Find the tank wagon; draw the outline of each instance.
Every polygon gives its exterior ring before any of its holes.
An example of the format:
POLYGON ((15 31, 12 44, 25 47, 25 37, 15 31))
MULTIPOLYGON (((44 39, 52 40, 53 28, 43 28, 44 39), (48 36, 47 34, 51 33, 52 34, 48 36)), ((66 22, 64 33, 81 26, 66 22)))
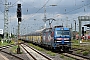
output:
POLYGON ((56 26, 52 28, 47 28, 40 31, 39 31, 29 34, 22 36, 21 35, 21 39, 23 39, 31 42, 36 44, 41 45, 48 48, 55 50, 56 50, 56 49, 65 51, 65 50, 69 51, 70 48, 71 50, 71 33, 70 28, 65 28, 60 26, 56 26))

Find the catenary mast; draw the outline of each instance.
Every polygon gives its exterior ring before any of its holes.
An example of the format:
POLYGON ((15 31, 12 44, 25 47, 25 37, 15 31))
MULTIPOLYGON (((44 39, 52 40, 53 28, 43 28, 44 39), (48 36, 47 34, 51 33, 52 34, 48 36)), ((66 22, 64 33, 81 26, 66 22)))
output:
POLYGON ((3 6, 5 6, 4 10, 5 8, 4 13, 4 40, 8 39, 8 35, 7 37, 8 31, 8 13, 9 9, 8 11, 8 5, 7 0, 5 0, 5 5, 3 6))

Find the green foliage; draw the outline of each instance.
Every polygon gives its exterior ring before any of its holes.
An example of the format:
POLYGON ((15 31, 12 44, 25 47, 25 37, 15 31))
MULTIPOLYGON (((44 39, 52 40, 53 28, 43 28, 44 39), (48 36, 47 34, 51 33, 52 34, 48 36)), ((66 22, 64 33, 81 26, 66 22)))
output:
POLYGON ((44 49, 39 47, 32 44, 29 45, 35 48, 40 51, 44 51, 44 49))
POLYGON ((17 47, 19 46, 15 46, 9 49, 10 51, 11 52, 16 53, 17 51, 17 47))
POLYGON ((89 54, 89 51, 85 51, 81 53, 84 55, 85 56, 89 54))
MULTIPOLYGON (((13 47, 9 49, 11 53, 17 54, 17 50, 18 46, 16 45, 17 46, 13 46, 13 47)), ((20 48, 20 54, 24 53, 22 52, 20 48)))
POLYGON ((42 51, 43 51, 43 49, 39 47, 36 47, 37 50, 42 51))
POLYGON ((55 53, 50 51, 46 51, 46 53, 52 56, 55 56, 57 54, 55 53))
POLYGON ((12 34, 11 33, 11 38, 15 38, 16 37, 12 34))
POLYGON ((79 41, 77 40, 72 40, 73 44, 78 44, 79 41))
POLYGON ((64 58, 64 55, 60 55, 60 58, 64 58))
POLYGON ((2 45, 0 46, 4 46, 9 45, 8 43, 4 42, 0 44, 2 45))
POLYGON ((38 47, 40 46, 36 46, 30 43, 30 47, 31 46, 40 51, 43 51, 52 56, 55 56, 56 54, 56 53, 49 51, 43 50, 45 49, 38 47))
POLYGON ((81 50, 79 50, 75 52, 78 54, 80 54, 81 50))

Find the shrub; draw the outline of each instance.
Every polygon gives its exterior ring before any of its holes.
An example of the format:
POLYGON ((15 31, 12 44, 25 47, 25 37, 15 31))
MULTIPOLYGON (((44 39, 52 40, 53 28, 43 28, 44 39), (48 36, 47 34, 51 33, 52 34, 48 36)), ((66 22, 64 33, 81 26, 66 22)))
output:
POLYGON ((57 54, 55 53, 50 51, 46 51, 46 53, 52 56, 55 56, 57 54))
POLYGON ((81 50, 79 50, 75 52, 78 54, 80 54, 81 50))
POLYGON ((84 51, 82 54, 85 56, 89 54, 89 51, 84 51))
POLYGON ((64 55, 60 55, 60 58, 64 58, 64 55))

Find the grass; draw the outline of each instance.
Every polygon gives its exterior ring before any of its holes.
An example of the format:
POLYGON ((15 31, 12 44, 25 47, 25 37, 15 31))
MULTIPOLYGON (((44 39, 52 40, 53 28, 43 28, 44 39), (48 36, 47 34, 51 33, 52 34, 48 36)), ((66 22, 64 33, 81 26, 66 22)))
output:
POLYGON ((9 50, 14 53, 18 52, 17 51, 17 47, 19 46, 15 46, 9 49, 9 50))
MULTIPOLYGON (((17 53, 17 50, 18 46, 16 46, 18 45, 14 46, 9 49, 10 51, 11 52, 15 54, 17 53)), ((24 53, 22 52, 20 48, 20 54, 24 53)))
MULTIPOLYGON (((11 42, 9 43, 5 41, 2 43, 0 40, 0 46, 4 46, 16 43, 13 41, 15 40, 11 40, 11 42)), ((15 47, 11 47, 10 50, 9 48, 10 52, 15 53, 17 53, 17 47, 19 46, 13 46, 15 47)), ((21 51, 20 53, 22 53, 21 51)))
POLYGON ((7 42, 1 43, 3 42, 0 42, 0 46, 5 46, 9 44, 7 42))
POLYGON ((64 55, 60 55, 60 58, 64 58, 65 56, 64 55))
POLYGON ((49 51, 47 51, 45 52, 51 56, 55 56, 56 54, 56 53, 49 51))
POLYGON ((76 51, 77 54, 80 54, 81 52, 81 50, 76 51))
POLYGON ((88 43, 86 43, 78 45, 77 42, 79 40, 73 40, 72 48, 77 48, 78 50, 78 48, 86 51, 83 51, 79 50, 75 52, 78 54, 82 54, 84 56, 88 56, 86 55, 90 54, 90 47, 89 49, 90 45, 89 42, 90 43, 90 40, 83 40, 83 42, 88 42, 88 43), (89 45, 84 45, 87 44, 89 45), (75 46, 75 44, 76 44, 76 45, 75 46))
MULTIPOLYGON (((85 49, 88 51, 83 52, 82 53, 84 55, 88 55, 89 52, 86 52, 89 51, 90 51, 90 47, 89 49, 88 46, 82 46, 78 44, 78 40, 72 41, 75 42, 73 43, 77 45, 72 45, 72 47, 77 48, 85 49)), ((30 47, 31 46, 35 48, 40 51, 42 51, 51 56, 56 56, 56 53, 52 52, 53 51, 48 51, 44 49, 34 45, 30 43, 30 47)), ((60 58, 62 58, 64 60, 76 60, 73 58, 67 57, 63 55, 60 54, 60 58)), ((76 51, 77 54, 81 53, 81 51, 82 50, 80 50, 76 51)))
POLYGON ((85 56, 89 54, 89 51, 85 51, 81 53, 84 55, 85 56))
POLYGON ((40 46, 36 46, 30 43, 29 45, 35 48, 40 51, 44 51, 44 49, 39 47, 40 46))
MULTIPOLYGON (((53 51, 48 51, 44 49, 34 45, 30 43, 29 44, 29 45, 40 51, 42 51, 47 54, 51 56, 56 56, 56 53, 52 52, 53 51)), ((69 57, 63 56, 65 55, 60 54, 60 58, 62 58, 64 60, 76 60, 74 59, 69 57)))
POLYGON ((75 60, 75 59, 65 56, 62 54, 60 54, 60 58, 62 58, 64 60, 75 60))
POLYGON ((71 40, 74 44, 78 44, 78 40, 71 40))
POLYGON ((15 43, 12 39, 11 42, 9 42, 3 41, 3 44, 0 40, 0 46, 5 46, 10 44, 14 44, 15 43))
POLYGON ((36 46, 30 43, 29 42, 30 46, 31 46, 38 50, 46 53, 50 55, 51 56, 55 56, 57 54, 51 51, 48 51, 44 49, 39 47, 40 46, 36 46))
POLYGON ((83 40, 83 42, 90 42, 90 40, 83 40))
MULTIPOLYGON (((90 51, 90 48, 87 47, 90 47, 90 45, 85 45, 77 43, 80 41, 76 40, 72 40, 73 44, 72 42, 72 48, 77 48, 84 49, 90 51)), ((90 40, 85 41, 87 40, 83 40, 84 42, 90 42, 90 40)), ((86 43, 86 44, 87 44, 88 43, 86 43)))

